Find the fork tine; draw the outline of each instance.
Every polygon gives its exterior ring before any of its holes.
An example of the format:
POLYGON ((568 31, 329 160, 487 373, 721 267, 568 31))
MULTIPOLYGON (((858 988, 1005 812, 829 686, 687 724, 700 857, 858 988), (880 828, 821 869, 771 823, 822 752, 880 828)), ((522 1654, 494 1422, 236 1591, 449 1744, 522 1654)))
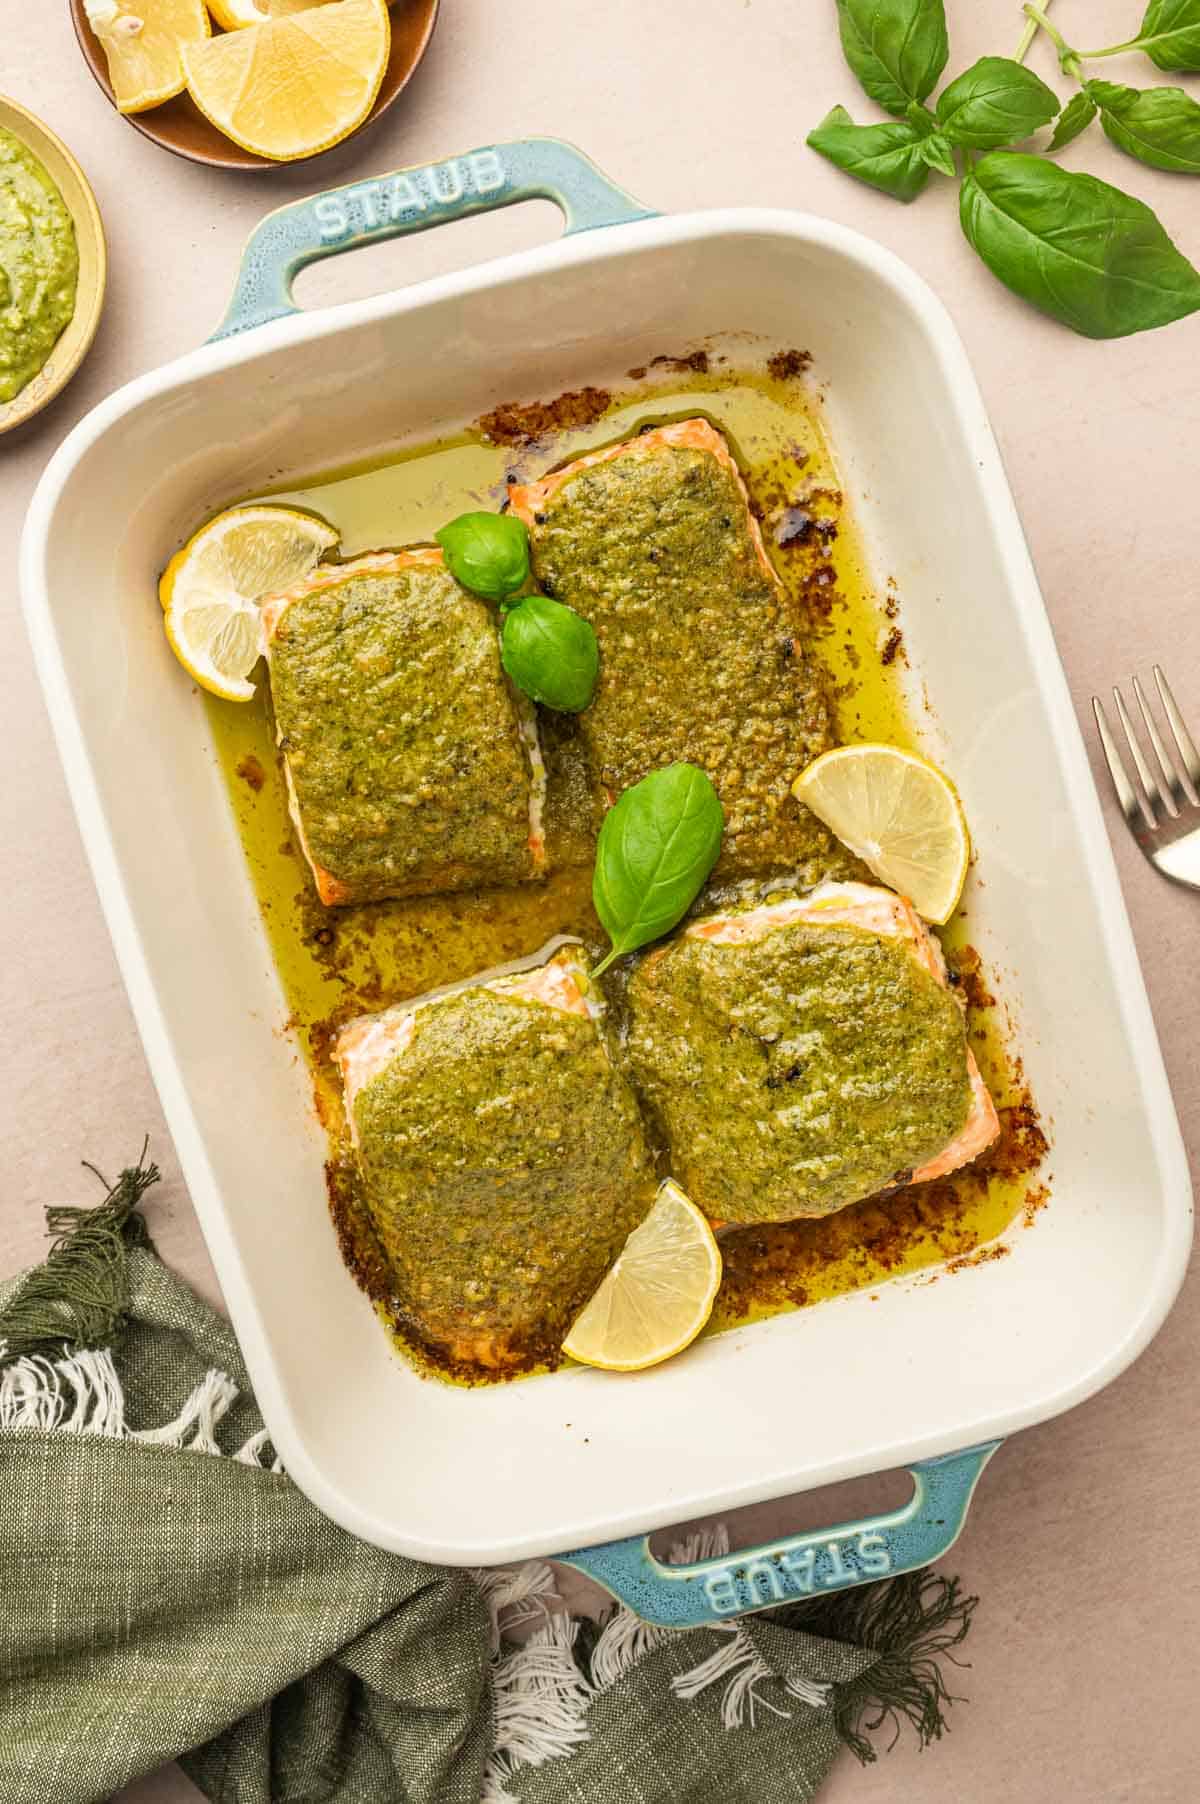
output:
POLYGON ((1195 798, 1200 801, 1200 757, 1184 722, 1161 667, 1157 664, 1152 668, 1159 695, 1195 798))
POLYGON ((1146 761, 1135 733, 1122 696, 1118 688, 1114 687, 1113 692, 1114 702, 1127 744, 1141 782, 1144 794, 1138 797, 1147 826, 1152 830, 1157 826, 1156 810, 1164 806, 1157 782, 1146 761))
POLYGON ((1131 783, 1115 741, 1103 706, 1098 697, 1092 696, 1092 705, 1103 752, 1120 805, 1128 825, 1136 831, 1146 812, 1146 805, 1131 783))
POLYGON ((1144 726, 1153 748, 1166 788, 1163 800, 1171 816, 1178 817, 1180 805, 1187 801, 1179 774, 1161 737, 1147 701, 1139 678, 1135 675, 1132 679, 1132 686, 1144 726))

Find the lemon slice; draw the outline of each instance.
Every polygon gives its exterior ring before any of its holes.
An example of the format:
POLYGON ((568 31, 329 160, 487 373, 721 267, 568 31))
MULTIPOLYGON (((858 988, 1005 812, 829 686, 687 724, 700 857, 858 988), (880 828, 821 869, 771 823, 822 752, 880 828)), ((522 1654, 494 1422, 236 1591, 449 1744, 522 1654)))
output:
POLYGON ((961 804, 950 779, 929 762, 891 744, 854 744, 827 751, 807 767, 793 785, 793 793, 885 884, 907 897, 920 915, 938 925, 948 920, 960 899, 970 858, 970 837, 961 804))
MULTIPOLYGON (((289 16, 329 2, 327 0, 208 0, 208 7, 213 18, 222 29, 230 31, 261 24, 267 19, 289 16)), ((388 0, 389 7, 395 0, 388 0)))
POLYGON ((310 574, 322 555, 339 543, 339 533, 320 518, 291 508, 265 505, 229 509, 196 533, 168 565, 158 585, 166 633, 175 655, 200 685, 226 700, 247 701, 255 695, 254 685, 247 679, 262 651, 261 600, 290 587, 310 574))
POLYGON ((116 104, 122 113, 137 113, 157 105, 181 93, 187 83, 181 54, 184 45, 208 40, 212 29, 203 0, 84 0, 89 23, 104 49, 116 104))
POLYGON ((334 146, 351 134, 369 116, 387 66, 390 48, 390 23, 386 0, 334 0, 224 34, 184 49, 188 91, 213 124, 239 146, 269 159, 286 160, 309 156, 334 146))
POLYGON ((573 1325, 562 1349, 571 1359, 612 1371, 636 1371, 663 1362, 689 1345, 708 1321, 721 1279, 722 1261, 714 1235, 702 1213, 672 1180, 664 1181, 648 1216, 631 1234, 620 1256, 573 1325))

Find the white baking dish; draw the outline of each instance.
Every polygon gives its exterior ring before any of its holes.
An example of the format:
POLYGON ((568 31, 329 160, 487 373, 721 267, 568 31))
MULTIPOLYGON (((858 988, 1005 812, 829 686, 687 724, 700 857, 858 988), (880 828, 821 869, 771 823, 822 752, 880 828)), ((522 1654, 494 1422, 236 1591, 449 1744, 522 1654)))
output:
MULTIPOLYGON (((531 140, 304 202, 270 217, 252 243, 227 337, 135 382, 103 402, 65 441, 37 490, 23 542, 21 582, 37 663, 99 892, 178 1151, 265 1417, 287 1469, 324 1511, 367 1540, 428 1560, 475 1564, 563 1550, 987 1442, 1077 1403, 1122 1371, 1161 1325, 1181 1278, 1191 1234, 1188 1175, 1142 981, 1066 685, 993 438, 959 339, 938 300, 902 263, 857 234, 801 213, 739 210, 650 218, 564 145, 531 140), (302 1062, 281 1030, 285 1010, 201 708, 163 640, 154 579, 183 535, 234 494, 456 427, 500 401, 601 382, 654 354, 732 328, 813 351, 835 444, 860 523, 904 596, 907 649, 937 708, 937 754, 961 786, 985 880, 970 891, 972 935, 1002 974, 1033 1089, 1053 1131, 1053 1199, 1032 1228, 1010 1231, 1012 1256, 933 1284, 906 1280, 706 1341, 666 1367, 627 1379, 581 1370, 493 1389, 459 1390, 421 1379, 396 1355, 340 1262, 325 1203, 322 1139, 302 1062), (307 315, 285 313, 291 273, 315 255, 537 193, 560 199, 572 230, 560 242, 397 293, 307 315)), ((758 1599, 708 1586, 708 1610, 724 1614, 758 1599)), ((945 1520, 959 1518, 982 1454, 967 1462, 945 1520)), ((888 1564, 868 1535, 852 1577, 872 1576, 888 1564)))

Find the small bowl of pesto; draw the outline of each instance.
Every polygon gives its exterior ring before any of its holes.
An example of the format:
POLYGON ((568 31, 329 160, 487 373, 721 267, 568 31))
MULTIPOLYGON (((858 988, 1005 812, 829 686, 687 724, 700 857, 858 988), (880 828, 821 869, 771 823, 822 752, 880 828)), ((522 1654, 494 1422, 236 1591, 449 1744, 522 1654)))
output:
POLYGON ((0 434, 25 422, 58 394, 78 368, 94 338, 104 298, 107 262, 105 237, 97 203, 83 172, 63 143, 31 113, 6 97, 0 97, 0 434))

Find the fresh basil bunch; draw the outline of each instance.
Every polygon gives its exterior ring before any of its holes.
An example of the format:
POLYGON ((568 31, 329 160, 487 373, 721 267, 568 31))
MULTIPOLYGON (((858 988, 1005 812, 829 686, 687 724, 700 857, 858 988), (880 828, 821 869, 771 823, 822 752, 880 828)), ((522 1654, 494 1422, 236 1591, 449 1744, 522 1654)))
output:
POLYGON ((724 810, 711 780, 701 768, 682 761, 657 770, 623 792, 604 819, 598 836, 593 882, 593 905, 612 943, 609 952, 591 975, 598 976, 618 957, 639 948, 669 932, 687 912, 717 860, 724 827, 724 810))
POLYGON ((983 56, 927 104, 949 60, 944 0, 836 0, 843 51, 866 93, 894 116, 893 121, 859 127, 839 105, 808 135, 808 144, 846 172, 905 203, 917 198, 934 169, 961 181, 960 221, 967 240, 995 275, 1016 293, 1083 335, 1114 338, 1166 324, 1200 309, 1200 274, 1174 245, 1149 206, 1092 176, 1062 169, 1040 155, 1012 149, 1055 120, 1046 150, 1052 154, 1076 138, 1099 116, 1105 133, 1118 148, 1147 165, 1180 173, 1200 174, 1200 104, 1180 87, 1141 89, 1084 77, 1083 64, 1119 53, 1141 51, 1163 70, 1200 72, 1200 0, 1150 0, 1137 36, 1122 44, 1091 51, 1073 50, 1036 4, 1025 5, 1028 24, 1015 58, 983 56), (1039 29, 1054 42, 1063 71, 1080 85, 1067 104, 1022 62, 1039 29))

